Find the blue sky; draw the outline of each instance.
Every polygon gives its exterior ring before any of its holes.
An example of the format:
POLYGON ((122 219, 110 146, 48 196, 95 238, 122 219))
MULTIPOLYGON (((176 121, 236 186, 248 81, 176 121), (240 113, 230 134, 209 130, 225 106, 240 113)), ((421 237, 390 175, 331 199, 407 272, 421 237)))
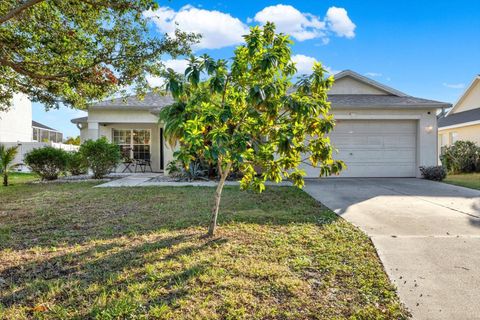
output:
MULTIPOLYGON (((480 30, 480 1, 375 1, 371 0, 355 1, 262 1, 174 1, 159 1, 160 10, 145 14, 152 19, 151 32, 159 33, 171 32, 177 23, 182 30, 202 32, 205 38, 196 50, 197 54, 208 53, 216 58, 227 58, 232 56, 232 51, 241 39, 239 35, 249 26, 275 20, 282 30, 295 35, 293 50, 299 69, 308 69, 313 59, 319 60, 333 72, 351 69, 414 96, 454 103, 476 74, 480 74, 480 39, 478 35, 480 30)), ((69 122, 71 118, 84 115, 81 111, 65 109, 45 111, 41 105, 34 103, 33 116, 35 120, 62 131, 67 136, 78 136, 78 129, 69 122)), ((184 61, 165 58, 166 64, 179 70, 184 66, 184 61)))

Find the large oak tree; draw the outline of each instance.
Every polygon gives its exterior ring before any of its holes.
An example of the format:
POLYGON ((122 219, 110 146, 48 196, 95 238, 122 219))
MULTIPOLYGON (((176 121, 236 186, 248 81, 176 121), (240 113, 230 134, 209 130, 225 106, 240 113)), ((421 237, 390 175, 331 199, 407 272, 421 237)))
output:
POLYGON ((34 101, 42 102, 47 108, 57 107, 62 103, 69 107, 84 108, 89 101, 104 98, 123 89, 134 90, 141 94, 149 90, 146 78, 149 74, 158 75, 161 68, 160 58, 164 54, 176 55, 188 53, 190 44, 197 40, 197 36, 177 31, 175 38, 164 35, 155 36, 148 31, 148 22, 142 14, 145 10, 154 9, 158 5, 152 0, 1 0, 0 8, 0 111, 9 107, 14 93, 18 92, 26 94, 34 101))

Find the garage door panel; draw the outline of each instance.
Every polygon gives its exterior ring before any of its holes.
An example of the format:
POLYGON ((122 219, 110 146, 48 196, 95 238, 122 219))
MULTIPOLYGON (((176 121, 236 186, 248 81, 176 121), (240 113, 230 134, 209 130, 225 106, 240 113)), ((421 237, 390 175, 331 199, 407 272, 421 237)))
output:
POLYGON ((373 135, 382 134, 416 134, 416 125, 415 121, 403 120, 384 120, 386 121, 378 120, 338 120, 335 129, 335 134, 340 134, 344 133, 351 134, 375 134, 373 135), (384 125, 385 121, 388 122, 395 122, 394 126, 384 125), (377 121, 378 123, 372 122, 377 121))
MULTIPOLYGON (((340 120, 330 135, 331 142, 338 151, 334 156, 335 159, 343 160, 348 168, 341 173, 340 177, 414 177, 416 173, 416 157, 417 123, 413 120, 340 120)), ((301 166, 306 172, 308 177, 318 177, 320 169, 305 165, 301 166)))
POLYGON ((404 135, 387 135, 383 136, 365 135, 350 135, 343 134, 339 135, 335 135, 330 137, 332 144, 338 148, 341 147, 349 147, 353 145, 358 146, 368 146, 387 147, 391 146, 398 147, 404 146, 409 147, 415 146, 416 142, 416 137, 414 134, 404 135))
POLYGON ((347 150, 343 149, 344 150, 338 152, 334 157, 342 160, 349 163, 365 163, 392 162, 405 161, 411 164, 411 159, 415 157, 415 150, 410 149, 398 150, 375 150, 355 149, 351 149, 347 150))
POLYGON ((400 147, 404 146, 413 148, 416 144, 416 135, 397 135, 395 136, 385 136, 383 142, 384 146, 387 147, 392 147, 390 146, 396 147, 400 147))

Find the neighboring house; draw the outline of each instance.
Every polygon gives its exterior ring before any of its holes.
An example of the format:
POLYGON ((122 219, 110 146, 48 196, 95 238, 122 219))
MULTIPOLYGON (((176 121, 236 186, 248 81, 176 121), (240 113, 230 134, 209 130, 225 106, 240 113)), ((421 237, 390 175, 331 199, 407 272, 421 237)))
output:
MULTIPOLYGON (((19 152, 13 163, 23 163, 24 155, 33 149, 47 146, 51 146, 69 151, 74 151, 78 150, 78 146, 67 145, 62 143, 64 135, 60 132, 47 126, 32 120, 32 105, 28 97, 20 94, 16 94, 13 99, 11 108, 5 112, 0 112, 0 143, 8 147, 13 146, 18 146, 19 152)), ((22 170, 27 168, 20 167, 22 170)))
MULTIPOLYGON (((328 94, 337 123, 334 131, 330 136, 334 145, 339 151, 335 158, 344 160, 348 167, 340 176, 345 177, 420 177, 418 166, 437 165, 437 110, 450 107, 449 104, 410 96, 351 71, 347 70, 336 75, 333 87, 328 94)), ((134 96, 123 99, 108 100, 91 105, 88 110, 88 116, 71 120, 80 128, 82 141, 104 137, 116 143, 132 157, 140 159, 147 158, 151 159, 154 171, 162 171, 173 158, 173 152, 165 143, 163 135, 163 125, 158 123, 158 113, 161 108, 171 103, 171 98, 149 93, 142 102, 134 96)), ((303 165, 308 177, 318 177, 319 169, 307 165, 303 165)))
POLYGON ((0 112, 0 142, 32 142, 32 106, 30 100, 25 96, 21 94, 14 94, 11 108, 5 112, 0 112))
POLYGON ((59 131, 42 124, 36 121, 32 120, 32 105, 29 99, 25 96, 21 94, 16 94, 13 99, 11 108, 8 111, 0 112, 0 142, 7 142, 11 143, 16 142, 47 142, 62 143, 63 139, 63 134, 59 131))
POLYGON ((47 142, 62 143, 63 141, 63 134, 57 130, 49 127, 38 122, 34 121, 32 121, 32 132, 33 130, 32 140, 36 142, 47 142))
POLYGON ((438 134, 439 148, 453 144, 456 140, 467 140, 475 142, 480 145, 480 75, 478 75, 472 82, 453 107, 445 116, 441 116, 438 120, 438 125, 439 129, 438 134))

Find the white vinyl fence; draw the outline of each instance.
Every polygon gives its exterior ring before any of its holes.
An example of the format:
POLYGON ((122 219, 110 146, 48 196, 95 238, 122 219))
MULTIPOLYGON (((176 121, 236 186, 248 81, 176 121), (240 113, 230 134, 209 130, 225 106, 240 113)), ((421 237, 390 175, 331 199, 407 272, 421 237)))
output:
POLYGON ((15 164, 19 164, 16 170, 20 171, 29 172, 28 166, 24 165, 24 159, 25 155, 32 150, 49 146, 60 149, 70 152, 74 152, 79 150, 79 146, 72 145, 60 143, 48 142, 5 142, 1 143, 7 147, 18 146, 18 153, 14 161, 15 164))

